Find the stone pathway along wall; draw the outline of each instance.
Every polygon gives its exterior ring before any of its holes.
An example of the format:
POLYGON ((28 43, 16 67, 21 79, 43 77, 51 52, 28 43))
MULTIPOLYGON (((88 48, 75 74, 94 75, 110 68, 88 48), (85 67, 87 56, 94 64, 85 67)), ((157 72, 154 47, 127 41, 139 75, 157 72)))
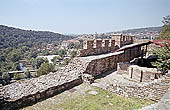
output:
POLYGON ((77 59, 76 59, 73 61, 67 66, 63 69, 55 73, 51 73, 47 75, 40 76, 40 77, 27 80, 23 81, 19 81, 2 87, 0 89, 0 97, 1 95, 0 102, 0 108, 2 108, 2 110, 11 110, 16 109, 22 107, 26 105, 29 105, 37 102, 37 101, 45 99, 59 93, 63 92, 63 91, 71 88, 82 83, 83 82, 81 76, 81 74, 85 71, 86 67, 86 64, 77 59))

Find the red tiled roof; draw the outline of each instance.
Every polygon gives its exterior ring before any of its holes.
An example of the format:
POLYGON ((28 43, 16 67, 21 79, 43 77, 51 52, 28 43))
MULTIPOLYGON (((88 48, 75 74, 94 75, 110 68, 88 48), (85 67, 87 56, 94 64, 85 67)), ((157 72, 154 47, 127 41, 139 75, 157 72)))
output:
POLYGON ((170 40, 165 40, 161 39, 163 40, 154 40, 152 41, 153 43, 162 47, 166 46, 168 45, 166 43, 170 44, 170 40))

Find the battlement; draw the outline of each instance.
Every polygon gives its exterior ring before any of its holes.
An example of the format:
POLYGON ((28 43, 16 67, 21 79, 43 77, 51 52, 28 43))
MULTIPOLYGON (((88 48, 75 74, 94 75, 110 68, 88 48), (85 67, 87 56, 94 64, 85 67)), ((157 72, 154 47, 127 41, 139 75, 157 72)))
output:
POLYGON ((116 45, 119 45, 117 46, 122 47, 126 45, 134 43, 133 42, 133 37, 135 36, 125 35, 119 34, 121 35, 112 35, 112 39, 114 39, 116 43, 116 45))
POLYGON ((82 57, 83 56, 95 55, 108 53, 113 52, 121 47, 126 45, 134 43, 133 42, 133 36, 124 35, 120 34, 122 35, 114 35, 113 34, 112 39, 100 39, 90 40, 84 41, 83 45, 83 49, 79 51, 79 52, 78 56, 82 57))
POLYGON ((106 53, 113 52, 120 47, 116 46, 115 45, 115 40, 111 39, 103 39, 105 40, 99 39, 95 39, 97 40, 90 40, 84 41, 83 45, 83 49, 79 51, 79 55, 77 56, 84 56, 95 55, 102 54, 106 53))

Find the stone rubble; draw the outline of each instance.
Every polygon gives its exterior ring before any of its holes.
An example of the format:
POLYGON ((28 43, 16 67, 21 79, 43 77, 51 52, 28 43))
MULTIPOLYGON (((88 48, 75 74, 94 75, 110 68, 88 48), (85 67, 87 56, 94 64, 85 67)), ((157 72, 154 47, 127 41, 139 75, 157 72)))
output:
POLYGON ((118 80, 114 80, 113 83, 107 86, 107 90, 108 90, 119 95, 121 95, 127 97, 134 97, 138 98, 149 99, 155 101, 159 101, 161 97, 165 94, 170 86, 170 77, 166 76, 164 76, 164 77, 158 80, 152 81, 154 82, 144 83, 125 83, 118 80))

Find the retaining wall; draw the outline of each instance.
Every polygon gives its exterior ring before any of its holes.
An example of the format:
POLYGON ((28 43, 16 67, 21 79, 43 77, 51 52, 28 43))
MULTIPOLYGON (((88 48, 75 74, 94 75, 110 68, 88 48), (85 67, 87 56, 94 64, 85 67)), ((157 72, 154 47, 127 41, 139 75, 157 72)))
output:
POLYGON ((0 108, 2 108, 2 110, 9 110, 19 108, 24 106, 27 105, 36 103, 37 101, 45 99, 63 91, 69 89, 82 83, 83 82, 82 78, 82 74, 88 74, 94 76, 94 77, 106 72, 117 68, 117 63, 120 62, 129 61, 136 56, 137 56, 141 53, 139 52, 135 52, 139 49, 135 50, 135 48, 132 52, 132 50, 116 52, 112 53, 105 54, 93 56, 84 57, 76 58, 76 60, 73 60, 70 64, 63 69, 65 70, 58 71, 55 73, 49 73, 51 74, 40 76, 42 77, 34 78, 29 80, 17 82, 4 86, 0 89, 0 108))
POLYGON ((5 99, 3 103, 1 103, 1 107, 0 108, 3 110, 13 110, 18 109, 22 107, 34 104, 38 102, 39 101, 46 99, 55 95, 56 94, 58 94, 64 91, 74 87, 75 86, 76 86, 82 83, 84 81, 81 78, 82 77, 77 78, 73 80, 67 82, 60 85, 58 85, 50 87, 47 89, 40 91, 35 92, 37 93, 31 93, 28 95, 22 97, 16 100, 8 100, 8 97, 6 101, 5 99))
POLYGON ((119 61, 119 55, 123 54, 123 51, 119 52, 111 53, 110 54, 104 55, 94 56, 84 57, 80 58, 85 61, 89 62, 85 72, 83 73, 85 74, 89 74, 93 76, 96 76, 106 72, 117 68, 117 64, 119 61))
POLYGON ((49 73, 48 75, 44 75, 37 78, 34 78, 23 81, 18 81, 8 85, 0 87, 0 108, 3 110, 12 110, 23 107, 27 105, 30 105, 35 103, 41 100, 43 100, 54 95, 62 92, 73 87, 78 85, 82 83, 83 81, 81 77, 81 74, 85 71, 87 63, 83 63, 78 59, 71 62, 70 63, 70 64, 63 69, 54 73, 49 73))

